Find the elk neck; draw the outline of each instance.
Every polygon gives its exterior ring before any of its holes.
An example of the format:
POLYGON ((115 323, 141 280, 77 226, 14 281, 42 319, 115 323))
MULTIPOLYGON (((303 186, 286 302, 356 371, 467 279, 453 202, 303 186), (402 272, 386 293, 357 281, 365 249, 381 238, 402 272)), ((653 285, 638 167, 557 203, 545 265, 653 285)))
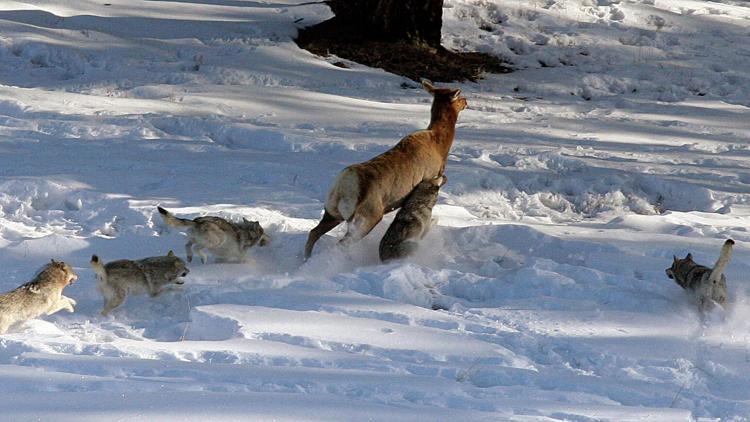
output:
POLYGON ((438 113, 433 113, 430 123, 427 129, 435 133, 436 137, 436 141, 444 150, 443 155, 447 156, 453 142, 455 134, 455 127, 458 116, 458 113, 444 110, 438 113))

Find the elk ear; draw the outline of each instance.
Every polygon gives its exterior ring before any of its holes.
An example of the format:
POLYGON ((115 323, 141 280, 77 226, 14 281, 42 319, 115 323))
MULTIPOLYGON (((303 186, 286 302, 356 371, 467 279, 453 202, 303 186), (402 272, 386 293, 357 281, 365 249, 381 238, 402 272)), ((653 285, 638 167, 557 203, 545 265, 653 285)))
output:
POLYGON ((169 257, 175 257, 175 255, 173 251, 171 250, 170 249, 167 255, 169 257))
POLYGON ((429 80, 423 78, 422 80, 421 78, 421 83, 423 87, 426 91, 432 95, 434 95, 435 89, 435 88, 429 80))
POLYGON ((451 91, 450 90, 451 100, 451 101, 455 101, 459 99, 460 98, 461 90, 459 89, 455 89, 451 91))

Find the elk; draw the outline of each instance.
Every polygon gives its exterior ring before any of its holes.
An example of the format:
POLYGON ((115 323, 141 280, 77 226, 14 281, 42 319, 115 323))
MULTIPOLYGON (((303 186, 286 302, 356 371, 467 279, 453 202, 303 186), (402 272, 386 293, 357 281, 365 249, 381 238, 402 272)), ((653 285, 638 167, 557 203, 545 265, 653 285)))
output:
POLYGON ((391 149, 367 161, 346 167, 337 177, 326 198, 323 217, 316 227, 310 231, 305 247, 305 259, 309 258, 318 239, 344 221, 348 223, 347 232, 339 242, 346 245, 359 240, 368 234, 382 219, 383 215, 400 207, 405 197, 422 181, 433 179, 443 173, 447 157, 454 140, 456 122, 460 112, 467 107, 467 100, 461 96, 461 89, 435 88, 428 80, 422 80, 423 88, 433 96, 430 122, 427 129, 414 132, 403 138, 391 149))

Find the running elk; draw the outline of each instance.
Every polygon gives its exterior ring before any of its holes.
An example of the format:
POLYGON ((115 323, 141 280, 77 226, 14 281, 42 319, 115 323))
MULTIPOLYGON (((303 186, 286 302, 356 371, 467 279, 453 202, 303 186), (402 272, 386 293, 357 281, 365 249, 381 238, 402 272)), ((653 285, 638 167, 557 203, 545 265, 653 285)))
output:
POLYGON ((382 218, 384 214, 400 207, 405 197, 422 181, 432 179, 443 173, 448 154, 454 140, 456 122, 460 112, 467 107, 467 100, 460 95, 460 89, 436 88, 426 79, 421 82, 425 90, 433 95, 430 124, 427 129, 414 132, 405 137, 391 149, 365 162, 352 165, 344 169, 338 176, 328 194, 324 208, 324 214, 318 225, 310 231, 305 248, 305 259, 309 258, 318 239, 344 221, 348 222, 347 232, 340 242, 347 244, 357 241, 367 235, 382 218))

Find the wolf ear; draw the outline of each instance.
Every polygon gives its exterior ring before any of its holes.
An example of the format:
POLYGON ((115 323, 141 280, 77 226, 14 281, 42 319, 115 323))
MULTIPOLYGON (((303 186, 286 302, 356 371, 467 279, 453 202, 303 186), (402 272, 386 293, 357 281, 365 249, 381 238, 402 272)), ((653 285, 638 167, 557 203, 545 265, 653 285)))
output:
POLYGON ((167 255, 169 257, 175 257, 175 255, 173 251, 171 250, 170 249, 167 255))
POLYGON ((435 88, 432 84, 432 82, 427 79, 423 78, 422 77, 421 82, 421 83, 423 87, 426 91, 432 95, 434 95, 435 89, 435 88))
POLYGON ((678 259, 676 256, 677 255, 673 255, 673 259, 675 263, 676 261, 677 263, 678 259))
POLYGON ((685 259, 688 260, 692 260, 693 258, 691 253, 688 253, 685 259))
POLYGON ((244 217, 242 217, 243 222, 247 224, 250 224, 251 222, 251 221, 244 217))

